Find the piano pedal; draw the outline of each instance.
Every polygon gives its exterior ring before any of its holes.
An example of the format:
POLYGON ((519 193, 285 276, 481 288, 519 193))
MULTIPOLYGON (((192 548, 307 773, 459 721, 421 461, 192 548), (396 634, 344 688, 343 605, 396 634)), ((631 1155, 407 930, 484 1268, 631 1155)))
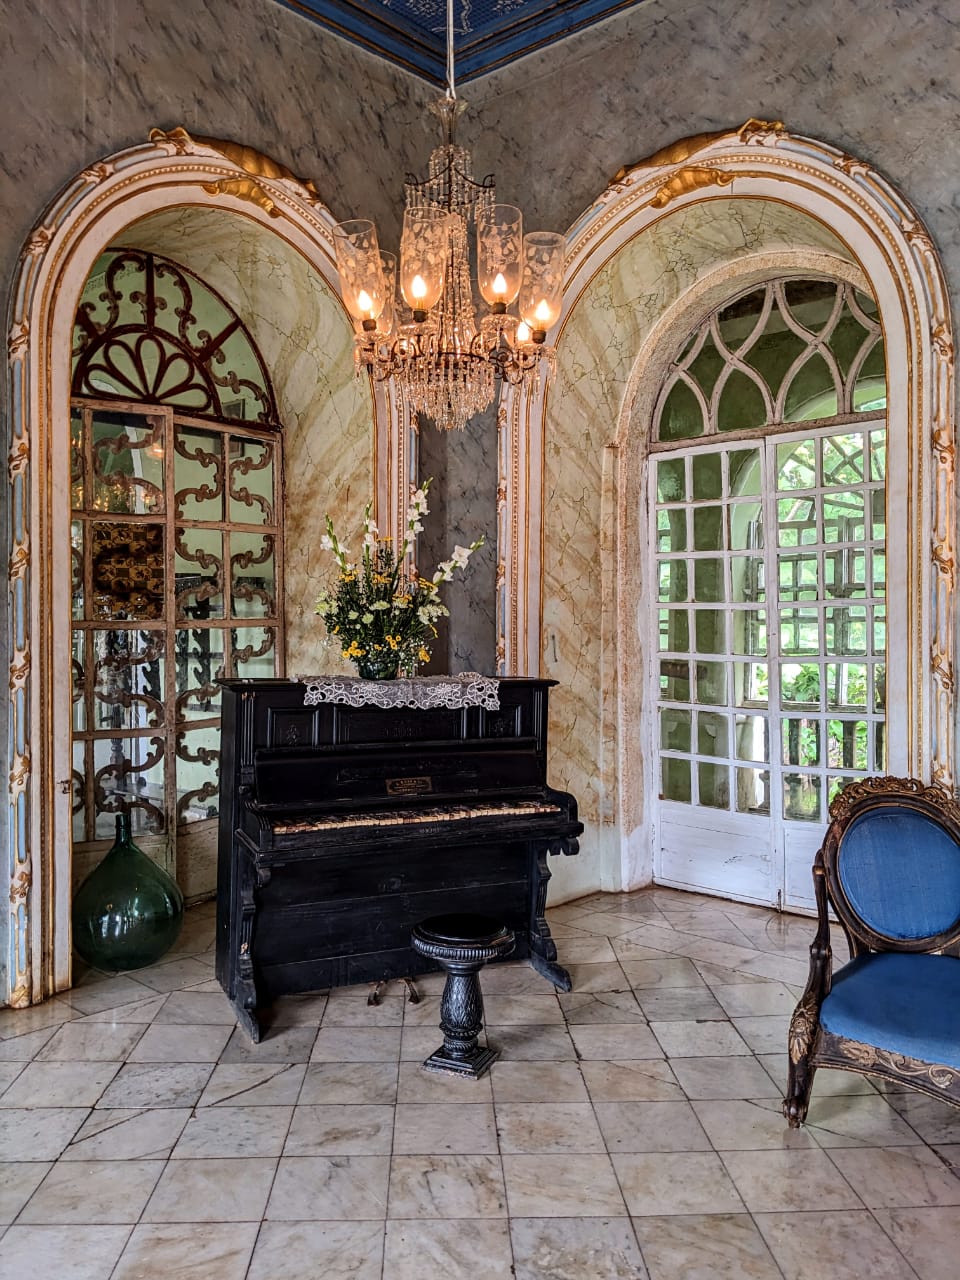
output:
POLYGON ((402 981, 406 987, 408 999, 411 1004, 418 1004, 421 998, 413 980, 408 977, 402 977, 402 981))
POLYGON ((383 979, 372 984, 371 985, 367 1000, 367 1006, 376 1006, 380 1004, 381 995, 386 983, 383 979))

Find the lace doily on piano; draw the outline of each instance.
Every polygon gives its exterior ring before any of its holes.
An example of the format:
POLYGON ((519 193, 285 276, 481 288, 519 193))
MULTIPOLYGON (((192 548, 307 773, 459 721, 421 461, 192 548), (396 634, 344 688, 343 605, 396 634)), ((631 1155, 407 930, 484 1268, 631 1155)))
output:
POLYGON ((441 707, 455 709, 477 705, 488 710, 499 710, 499 687, 497 679, 472 672, 457 675, 404 678, 392 680, 366 680, 350 676, 300 677, 305 686, 304 706, 332 703, 356 706, 374 705, 384 709, 407 707, 426 709, 441 707))

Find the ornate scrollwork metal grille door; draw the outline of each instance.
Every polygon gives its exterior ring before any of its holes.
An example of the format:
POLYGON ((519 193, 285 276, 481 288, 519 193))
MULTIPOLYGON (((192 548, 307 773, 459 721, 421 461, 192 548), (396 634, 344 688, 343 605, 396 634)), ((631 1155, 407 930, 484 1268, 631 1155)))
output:
POLYGON ((116 811, 129 811, 139 842, 176 871, 175 830, 217 815, 220 709, 218 676, 275 676, 282 664, 281 442, 270 383, 250 337, 220 298, 179 267, 138 251, 112 250, 100 262, 78 310, 71 419, 73 784, 74 847, 82 873, 85 847, 110 837, 116 811))

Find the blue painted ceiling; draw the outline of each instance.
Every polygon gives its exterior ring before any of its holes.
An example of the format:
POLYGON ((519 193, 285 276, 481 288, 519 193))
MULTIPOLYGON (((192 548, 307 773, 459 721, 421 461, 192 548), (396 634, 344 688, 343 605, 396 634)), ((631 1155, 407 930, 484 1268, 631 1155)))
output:
MULTIPOLYGON (((455 0, 455 70, 457 83, 472 80, 615 13, 633 7, 640 0, 455 0)), ((278 0, 282 4, 318 24, 441 86, 446 81, 446 0, 278 0)))

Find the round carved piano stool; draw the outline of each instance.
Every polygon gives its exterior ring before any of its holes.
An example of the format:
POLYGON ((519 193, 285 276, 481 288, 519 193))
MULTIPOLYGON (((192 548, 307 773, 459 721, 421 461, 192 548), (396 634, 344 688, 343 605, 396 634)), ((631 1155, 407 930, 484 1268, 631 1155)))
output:
POLYGON ((444 1043, 422 1063, 426 1069, 479 1079, 499 1056, 499 1050, 479 1045, 478 1038, 483 1026, 483 1003, 478 974, 488 960, 508 955, 515 948, 514 932, 489 917, 469 912, 432 917, 419 923, 412 931, 412 946, 420 953, 437 961, 447 973, 441 1004, 440 1028, 444 1036, 444 1043))

